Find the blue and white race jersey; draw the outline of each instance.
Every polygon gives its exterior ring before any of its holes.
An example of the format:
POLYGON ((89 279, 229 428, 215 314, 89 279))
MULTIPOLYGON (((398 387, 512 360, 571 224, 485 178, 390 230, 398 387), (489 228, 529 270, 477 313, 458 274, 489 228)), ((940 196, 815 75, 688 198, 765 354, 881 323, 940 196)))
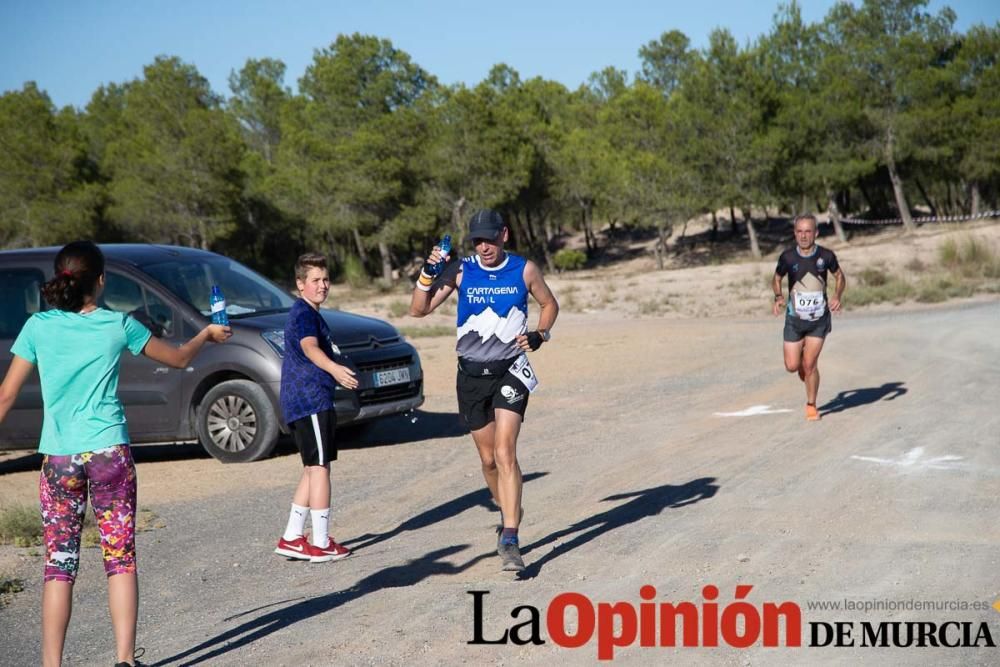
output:
POLYGON ((523 278, 526 259, 507 252, 504 261, 497 267, 489 268, 482 265, 477 255, 463 258, 461 284, 458 289, 457 328, 457 353, 461 358, 477 362, 487 362, 508 359, 518 356, 521 352, 515 341, 516 336, 526 332, 528 291, 523 278))

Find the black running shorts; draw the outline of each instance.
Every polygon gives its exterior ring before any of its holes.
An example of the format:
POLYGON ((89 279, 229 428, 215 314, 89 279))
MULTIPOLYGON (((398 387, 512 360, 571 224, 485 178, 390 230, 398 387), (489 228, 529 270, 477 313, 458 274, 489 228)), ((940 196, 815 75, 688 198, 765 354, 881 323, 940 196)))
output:
POLYGON ((337 449, 334 438, 336 423, 336 416, 334 410, 328 410, 291 422, 289 427, 300 453, 304 466, 326 465, 330 462, 337 459, 337 449))
POLYGON ((783 337, 785 342, 799 342, 805 337, 814 337, 825 338, 827 334, 831 332, 832 328, 832 319, 831 314, 828 310, 823 316, 816 320, 812 321, 804 320, 794 316, 786 315, 783 337))
POLYGON ((479 430, 495 420, 495 409, 505 409, 516 413, 523 418, 529 398, 529 393, 525 386, 513 375, 508 370, 514 359, 486 364, 471 362, 460 359, 456 387, 460 414, 465 425, 472 431, 479 430))

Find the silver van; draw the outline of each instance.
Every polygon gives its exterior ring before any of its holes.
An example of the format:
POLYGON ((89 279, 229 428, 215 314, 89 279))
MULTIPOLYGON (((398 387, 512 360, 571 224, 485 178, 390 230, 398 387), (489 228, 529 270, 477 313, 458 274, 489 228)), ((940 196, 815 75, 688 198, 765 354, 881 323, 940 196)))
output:
MULTIPOLYGON (((170 369, 144 356, 122 355, 119 395, 125 407, 130 436, 133 444, 200 443, 211 455, 224 462, 252 461, 269 455, 285 426, 280 418, 279 390, 285 319, 295 299, 273 283, 239 263, 217 254, 192 248, 139 244, 100 245, 106 260, 106 283, 101 306, 133 315, 161 339, 178 345, 197 333, 210 319, 209 298, 212 284, 222 287, 234 336, 224 345, 207 345, 187 369, 170 369)), ((388 322, 331 309, 320 309, 328 324, 337 360, 356 370, 360 384, 356 391, 338 387, 335 396, 338 426, 369 421, 384 416, 409 411, 423 404, 422 369, 417 351, 388 322)), ((0 251, 0 379, 13 358, 9 350, 25 321, 34 313, 47 308, 39 289, 51 277, 58 247, 0 251)), ((36 372, 21 392, 0 429, 0 449, 29 449, 37 446, 42 422, 42 398, 36 372)))

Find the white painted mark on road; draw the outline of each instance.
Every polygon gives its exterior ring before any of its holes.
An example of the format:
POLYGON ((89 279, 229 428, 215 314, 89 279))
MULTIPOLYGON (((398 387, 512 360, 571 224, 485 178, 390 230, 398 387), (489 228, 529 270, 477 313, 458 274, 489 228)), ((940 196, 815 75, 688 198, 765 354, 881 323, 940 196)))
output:
POLYGON ((745 417, 769 414, 774 414, 791 412, 791 409, 773 409, 768 405, 755 405, 741 411, 726 413, 718 412, 714 413, 715 416, 724 417, 745 417))
POLYGON ((916 447, 897 458, 891 459, 851 455, 851 459, 876 463, 880 465, 892 466, 905 470, 924 470, 928 469, 941 470, 969 469, 968 464, 959 463, 964 457, 947 455, 929 458, 924 458, 925 451, 923 447, 916 447))

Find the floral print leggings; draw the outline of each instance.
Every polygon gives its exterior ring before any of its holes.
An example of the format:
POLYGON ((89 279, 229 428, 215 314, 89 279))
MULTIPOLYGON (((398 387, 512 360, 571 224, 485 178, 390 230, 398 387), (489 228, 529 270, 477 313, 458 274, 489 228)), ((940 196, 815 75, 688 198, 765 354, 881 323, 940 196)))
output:
POLYGON ((129 446, 124 444, 85 453, 65 456, 47 455, 43 460, 39 486, 46 552, 44 581, 58 580, 74 583, 79 563, 82 530, 87 501, 88 482, 94 514, 97 521, 106 575, 136 573, 135 541, 136 491, 136 471, 129 446))

